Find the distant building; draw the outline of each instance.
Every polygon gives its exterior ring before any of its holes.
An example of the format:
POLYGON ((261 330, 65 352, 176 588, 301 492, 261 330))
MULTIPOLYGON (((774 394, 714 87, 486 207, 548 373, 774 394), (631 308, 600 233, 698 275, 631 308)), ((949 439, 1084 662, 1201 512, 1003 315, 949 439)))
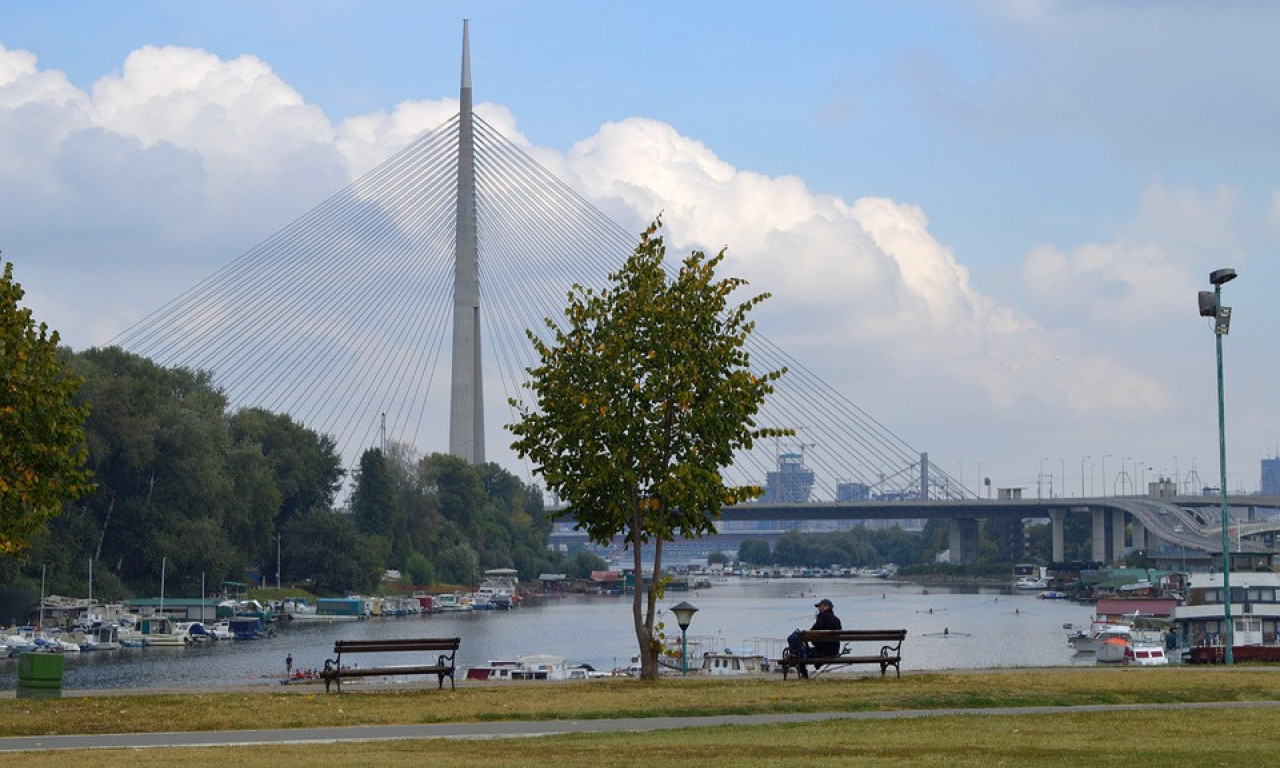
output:
POLYGON ((802 453, 785 453, 778 456, 776 471, 767 473, 765 493, 762 501, 776 503, 801 503, 808 502, 814 481, 814 473, 805 467, 802 453))
POLYGON ((1280 495, 1280 458, 1261 459, 1261 480, 1260 487, 1262 495, 1280 495))
POLYGON ((844 502, 859 501, 865 501, 871 499, 871 489, 869 485, 861 482, 842 482, 837 484, 836 489, 836 501, 844 502))

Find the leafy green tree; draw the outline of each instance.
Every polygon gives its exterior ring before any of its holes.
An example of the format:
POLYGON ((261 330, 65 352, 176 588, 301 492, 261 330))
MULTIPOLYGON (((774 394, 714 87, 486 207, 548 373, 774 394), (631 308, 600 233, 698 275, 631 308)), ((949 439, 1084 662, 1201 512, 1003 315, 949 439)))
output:
POLYGON ((644 679, 656 678, 660 639, 655 632, 656 603, 664 588, 660 579, 663 542, 711 533, 722 506, 759 496, 759 487, 727 487, 721 474, 739 448, 749 448, 754 440, 787 432, 755 427, 754 418, 784 369, 757 376, 751 372, 744 344, 755 326, 746 316, 767 294, 730 307, 729 296, 745 282, 737 278, 717 279, 714 272, 725 256, 693 252, 671 278, 664 267, 665 248, 657 221, 645 232, 631 257, 601 293, 575 285, 569 293, 565 328, 547 319, 554 343, 545 343, 533 332, 527 333, 541 359, 526 385, 536 399, 533 409, 512 399, 522 418, 508 428, 517 436, 512 448, 533 460, 548 488, 570 503, 574 515, 593 541, 605 545, 621 534, 633 552, 636 586, 632 612, 644 679), (652 544, 655 579, 645 580, 642 569, 642 546, 652 544))
POLYGON ((29 309, 18 307, 25 291, 13 279, 13 264, 6 262, 0 284, 0 555, 20 553, 32 535, 44 528, 48 521, 62 511, 64 503, 83 497, 92 487, 85 465, 84 426, 89 410, 74 401, 82 381, 68 371, 58 356, 59 333, 42 322, 37 326, 29 309))
POLYGON ((232 439, 238 443, 247 442, 258 446, 271 468, 282 499, 274 522, 278 528, 292 517, 317 507, 331 507, 344 473, 334 438, 320 434, 297 423, 289 415, 272 413, 261 408, 246 408, 232 415, 229 422, 232 439))
MULTIPOLYGON (((185 546, 182 533, 192 522, 207 518, 221 530, 237 505, 236 488, 228 474, 226 456, 230 447, 225 424, 225 397, 213 385, 209 373, 164 368, 147 359, 116 348, 91 349, 76 356, 69 362, 84 379, 80 397, 94 406, 86 424, 90 466, 96 481, 96 491, 83 502, 94 518, 97 537, 88 555, 127 583, 153 593, 158 587, 162 557, 177 558, 172 548, 185 546)), ((231 567, 231 561, 219 556, 205 566, 231 567)), ((232 574, 226 570, 213 570, 208 577, 219 580, 232 574)), ((199 580, 199 572, 185 576, 199 580)))
POLYGON ((360 460, 360 469, 352 497, 351 506, 356 525, 362 533, 395 536, 403 533, 398 514, 398 501, 386 459, 381 449, 374 448, 365 451, 360 460))
POLYGON ((388 553, 367 537, 362 537, 350 517, 327 509, 317 508, 293 517, 283 528, 283 548, 289 572, 302 578, 311 579, 318 591, 339 594, 355 591, 371 591, 378 584, 388 553))
POLYGON ((759 566, 769 565, 774 562, 772 551, 768 542, 761 539, 744 539, 739 546, 737 560, 741 562, 759 566))

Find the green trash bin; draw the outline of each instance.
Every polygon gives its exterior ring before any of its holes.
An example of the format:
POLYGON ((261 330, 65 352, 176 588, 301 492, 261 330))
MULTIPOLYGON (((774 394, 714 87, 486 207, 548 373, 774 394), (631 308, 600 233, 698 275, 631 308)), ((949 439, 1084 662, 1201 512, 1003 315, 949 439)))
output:
POLYGON ((56 653, 48 653, 28 652, 19 654, 17 696, 21 698, 55 698, 60 696, 63 672, 63 655, 56 653))

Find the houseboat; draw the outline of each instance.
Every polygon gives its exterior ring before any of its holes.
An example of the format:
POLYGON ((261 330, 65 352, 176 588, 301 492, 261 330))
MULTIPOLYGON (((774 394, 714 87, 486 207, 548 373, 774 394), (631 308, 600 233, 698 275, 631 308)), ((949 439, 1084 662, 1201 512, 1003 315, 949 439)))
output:
MULTIPOLYGON (((1230 575, 1230 612, 1232 624, 1232 655, 1234 661, 1280 661, 1280 572, 1237 572, 1230 575)), ((1192 573, 1190 577, 1186 601, 1175 609, 1173 617, 1180 643, 1185 649, 1182 659, 1192 663, 1215 663, 1224 660, 1224 609, 1223 578, 1221 573, 1192 573)))

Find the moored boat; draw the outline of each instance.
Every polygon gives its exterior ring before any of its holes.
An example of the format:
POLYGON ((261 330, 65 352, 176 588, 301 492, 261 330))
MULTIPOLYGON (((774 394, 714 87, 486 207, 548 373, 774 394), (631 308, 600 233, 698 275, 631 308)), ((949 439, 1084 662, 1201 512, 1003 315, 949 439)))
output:
POLYGON ((186 645, 191 642, 187 633, 179 632, 173 622, 168 616, 160 615, 154 615, 141 618, 138 622, 138 626, 142 642, 146 647, 157 646, 161 647, 186 645))
MULTIPOLYGON (((1280 572, 1232 572, 1230 576, 1231 591, 1230 604, 1233 661, 1280 661, 1280 572)), ((1222 573, 1190 573, 1186 601, 1174 610, 1173 618, 1183 649, 1183 660, 1192 663, 1220 663, 1225 660, 1224 625, 1226 617, 1222 573)))
POLYGON ((703 654, 700 670, 702 674, 713 676, 736 676, 757 674, 768 671, 768 662, 764 655, 745 653, 738 654, 727 650, 723 652, 708 652, 703 654))

